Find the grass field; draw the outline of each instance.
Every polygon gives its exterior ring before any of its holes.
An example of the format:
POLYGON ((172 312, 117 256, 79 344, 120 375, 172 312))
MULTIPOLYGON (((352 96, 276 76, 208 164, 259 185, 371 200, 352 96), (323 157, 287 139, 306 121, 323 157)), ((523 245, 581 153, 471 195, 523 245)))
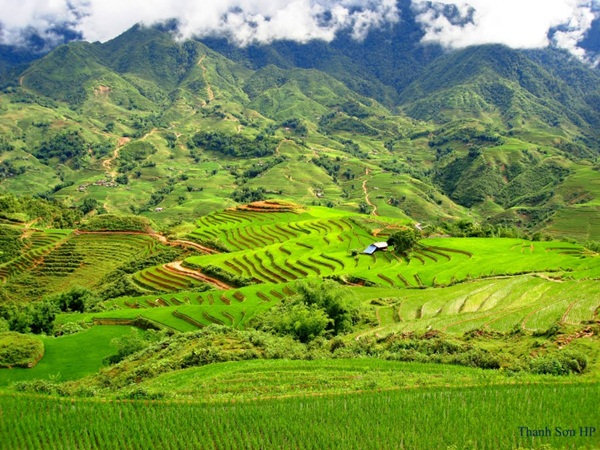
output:
POLYGON ((106 402, 78 400, 67 400, 0 394, 0 406, 4 417, 0 431, 8 448, 41 448, 51 441, 75 448, 229 448, 379 449, 384 448, 431 449, 444 448, 503 449, 526 448, 561 448, 596 449, 600 443, 597 431, 590 436, 599 419, 597 405, 600 400, 600 390, 597 384, 565 385, 486 386, 455 388, 431 388, 362 393, 328 397, 299 397, 280 400, 200 404, 191 402, 127 401, 106 402), (551 436, 527 437, 526 430, 546 430, 548 426, 551 436))
POLYGON ((111 340, 131 332, 130 328, 118 326, 104 326, 100 327, 93 327, 88 330, 72 335, 60 337, 42 337, 45 352, 43 357, 36 366, 30 369, 15 368, 1 371, 0 387, 4 387, 19 381, 27 381, 37 379, 51 379, 55 381, 65 381, 78 379, 96 372, 103 366, 102 359, 111 354, 115 353, 115 349, 110 345, 111 340))

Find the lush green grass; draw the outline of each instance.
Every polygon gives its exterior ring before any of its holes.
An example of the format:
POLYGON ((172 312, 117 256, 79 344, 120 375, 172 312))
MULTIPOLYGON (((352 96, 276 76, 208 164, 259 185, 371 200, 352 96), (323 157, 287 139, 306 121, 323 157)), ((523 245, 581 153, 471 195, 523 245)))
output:
POLYGON ((57 442, 74 447, 97 448, 149 447, 190 448, 249 448, 364 449, 401 448, 420 449, 447 448, 507 449, 518 448, 568 448, 595 449, 600 442, 596 432, 592 437, 581 436, 580 427, 597 427, 600 390, 597 384, 577 385, 546 385, 490 386, 389 391, 326 397, 300 397, 281 400, 209 404, 136 401, 119 402, 77 401, 3 394, 0 398, 4 418, 1 434, 4 442, 9 448, 42 447, 48 442, 57 442), (527 437, 525 428, 536 430, 550 428, 552 437, 527 437), (557 426, 562 430, 574 430, 573 436, 555 436, 557 426))
POLYGON ((268 398, 280 398, 289 396, 316 395, 411 388, 442 387, 465 385, 510 384, 532 382, 562 382, 561 378, 526 374, 508 375, 501 371, 493 371, 466 367, 434 364, 409 363, 366 358, 313 361, 261 360, 212 364, 201 367, 186 369, 162 375, 144 382, 140 386, 151 392, 161 392, 180 400, 227 401, 254 400, 268 398))
POLYGON ((107 356, 116 352, 115 348, 111 347, 110 343, 112 339, 123 336, 131 331, 130 327, 114 326, 97 326, 76 334, 60 337, 42 337, 45 350, 44 356, 35 367, 28 369, 15 368, 11 369, 1 369, 0 374, 0 386, 7 386, 15 382, 37 379, 51 379, 59 381, 75 380, 98 371, 103 366, 102 359, 107 356))

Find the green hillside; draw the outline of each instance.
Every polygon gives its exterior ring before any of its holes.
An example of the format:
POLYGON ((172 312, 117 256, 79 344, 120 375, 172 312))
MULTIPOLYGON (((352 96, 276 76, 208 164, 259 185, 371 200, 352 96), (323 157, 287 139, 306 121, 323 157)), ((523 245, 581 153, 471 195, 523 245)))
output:
POLYGON ((70 42, 37 59, 0 57, 0 333, 3 337, 0 359, 0 372, 0 409, 10 421, 20 417, 15 433, 0 433, 0 441, 16 448, 36 448, 59 435, 67 447, 119 447, 380 448, 597 448, 597 441, 577 434, 572 440, 523 438, 517 427, 545 427, 549 409, 566 431, 595 424, 600 354, 600 225, 598 72, 556 50, 518 51, 494 44, 455 51, 417 44, 421 35, 413 14, 404 18, 407 32, 379 30, 359 44, 342 32, 331 44, 282 42, 238 48, 218 38, 182 41, 174 39, 175 23, 135 27, 107 43, 70 42), (306 426, 295 414, 313 419, 312 434, 297 438, 306 426), (141 424, 129 433, 116 432, 119 423, 141 424), (86 433, 70 434, 84 422, 86 433), (107 419, 89 425, 91 415, 107 419))

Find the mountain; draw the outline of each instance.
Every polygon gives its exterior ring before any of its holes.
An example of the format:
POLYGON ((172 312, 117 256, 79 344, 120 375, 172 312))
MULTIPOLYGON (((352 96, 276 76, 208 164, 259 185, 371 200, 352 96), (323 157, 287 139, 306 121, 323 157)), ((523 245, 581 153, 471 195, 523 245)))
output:
POLYGON ((58 199, 75 208, 93 200, 97 205, 87 212, 137 213, 170 226, 257 195, 428 222, 466 218, 564 235, 561 218, 576 212, 582 219, 575 233, 579 239, 599 239, 596 202, 600 193, 592 182, 600 142, 599 72, 559 50, 518 51, 499 45, 478 46, 455 51, 420 44, 422 33, 406 9, 402 25, 370 33, 361 43, 342 33, 331 44, 282 42, 238 48, 217 38, 179 42, 172 37, 174 23, 153 27, 136 26, 107 43, 70 42, 23 66, 4 70, 0 107, 1 157, 0 191, 58 199))

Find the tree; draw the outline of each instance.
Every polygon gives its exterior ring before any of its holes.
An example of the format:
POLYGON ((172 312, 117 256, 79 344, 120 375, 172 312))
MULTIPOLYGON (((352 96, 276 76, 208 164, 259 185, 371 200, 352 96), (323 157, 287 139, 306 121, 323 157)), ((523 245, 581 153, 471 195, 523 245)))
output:
POLYGON ((98 201, 92 197, 88 197, 84 199, 82 204, 79 208, 83 214, 87 214, 94 210, 98 205, 98 201))
POLYGON ((30 327, 32 333, 37 334, 51 334, 53 330, 55 317, 59 312, 58 308, 54 303, 46 301, 35 303, 31 308, 30 313, 31 320, 30 327))
POLYGON ((333 281, 326 280, 322 283, 310 282, 301 282, 295 285, 298 294, 284 299, 279 305, 256 317, 252 320, 252 324, 255 328, 281 335, 290 335, 302 342, 308 342, 320 336, 327 335, 337 335, 351 331, 353 324, 360 320, 360 311, 354 304, 350 292, 342 288, 333 281))
POLYGON ((86 312, 95 310, 95 309, 102 300, 92 292, 87 289, 80 287, 73 287, 72 289, 59 295, 51 300, 64 312, 86 312))
POLYGON ((359 204, 359 213, 364 214, 369 214, 371 211, 370 207, 367 203, 363 202, 362 202, 360 203, 359 204))
POLYGON ((396 253, 402 255, 408 255, 414 248, 417 244, 420 236, 417 230, 412 228, 406 228, 394 233, 389 237, 388 241, 388 245, 393 246, 396 253))

